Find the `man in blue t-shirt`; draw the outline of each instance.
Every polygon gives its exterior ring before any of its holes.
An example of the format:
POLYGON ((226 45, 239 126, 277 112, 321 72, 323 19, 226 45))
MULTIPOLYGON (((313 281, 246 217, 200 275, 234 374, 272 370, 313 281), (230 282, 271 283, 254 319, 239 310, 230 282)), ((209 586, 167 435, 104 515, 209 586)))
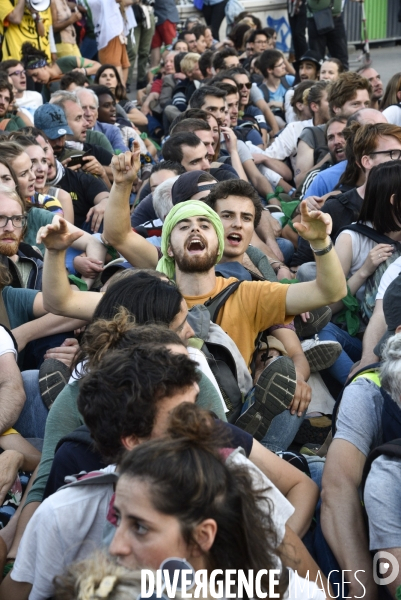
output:
POLYGON ((295 81, 295 77, 291 75, 286 75, 287 70, 283 54, 277 50, 270 49, 264 51, 259 59, 260 69, 264 78, 263 83, 259 86, 264 95, 265 100, 269 105, 276 117, 280 117, 284 120, 284 97, 287 90, 292 87, 295 81))

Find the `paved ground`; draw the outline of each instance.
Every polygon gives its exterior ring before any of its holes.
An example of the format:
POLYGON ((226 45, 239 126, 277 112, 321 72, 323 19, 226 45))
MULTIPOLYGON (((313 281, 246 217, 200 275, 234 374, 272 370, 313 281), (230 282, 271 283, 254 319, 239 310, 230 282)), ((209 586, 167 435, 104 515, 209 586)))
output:
MULTIPOLYGON (((380 73, 384 85, 386 85, 394 73, 401 72, 401 46, 385 46, 371 49, 372 66, 380 73)), ((355 51, 353 47, 349 47, 350 70, 357 70, 363 63, 357 59, 361 56, 361 51, 355 51)))

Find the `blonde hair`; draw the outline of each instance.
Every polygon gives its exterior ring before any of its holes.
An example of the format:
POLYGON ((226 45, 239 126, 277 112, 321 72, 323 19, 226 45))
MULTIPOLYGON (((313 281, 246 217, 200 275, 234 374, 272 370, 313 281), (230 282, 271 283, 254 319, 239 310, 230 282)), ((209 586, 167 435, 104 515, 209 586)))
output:
POLYGON ((185 74, 186 74, 192 71, 195 65, 199 60, 200 58, 200 54, 192 52, 190 52, 186 54, 186 56, 181 60, 180 65, 181 71, 185 74))
POLYGON ((26 205, 24 201, 15 190, 13 190, 7 186, 0 184, 0 194, 3 195, 7 196, 10 200, 12 200, 16 202, 21 206, 22 212, 24 215, 26 211, 26 205))
POLYGON ((99 552, 84 560, 71 564, 63 575, 55 578, 55 591, 53 596, 55 600, 131 600, 141 593, 141 570, 131 571, 118 564, 104 553, 99 552))

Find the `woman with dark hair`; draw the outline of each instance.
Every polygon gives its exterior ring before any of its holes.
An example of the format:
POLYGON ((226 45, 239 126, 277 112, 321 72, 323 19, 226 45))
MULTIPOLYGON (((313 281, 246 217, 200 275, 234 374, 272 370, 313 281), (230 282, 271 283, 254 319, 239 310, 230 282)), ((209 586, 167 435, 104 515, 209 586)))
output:
POLYGON ((136 107, 135 103, 131 101, 127 98, 125 85, 124 86, 117 68, 113 65, 109 64, 103 64, 98 69, 95 75, 94 83, 105 86, 111 90, 119 105, 125 112, 129 119, 133 123, 137 126, 147 126, 147 118, 136 107))
POLYGON ((26 42, 21 46, 22 61, 27 75, 31 77, 35 83, 43 83, 42 94, 46 100, 50 100, 51 93, 59 89, 59 82, 62 76, 68 72, 76 70, 82 72, 87 77, 95 74, 100 66, 99 62, 76 56, 65 56, 56 60, 53 64, 49 64, 47 54, 34 46, 30 42, 26 42))
MULTIPOLYGON (((390 161, 373 167, 369 174, 364 198, 359 217, 355 227, 345 228, 338 236, 336 242, 336 249, 344 271, 351 294, 355 296, 361 305, 362 316, 366 323, 373 311, 377 289, 380 281, 380 276, 392 262, 401 255, 401 192, 401 163, 397 161, 390 161)), ((333 312, 338 312, 343 306, 343 302, 334 304, 333 312)))
POLYGON ((391 77, 386 87, 384 95, 380 104, 380 109, 385 117, 387 118, 388 122, 400 126, 401 124, 401 72, 398 72, 391 77))

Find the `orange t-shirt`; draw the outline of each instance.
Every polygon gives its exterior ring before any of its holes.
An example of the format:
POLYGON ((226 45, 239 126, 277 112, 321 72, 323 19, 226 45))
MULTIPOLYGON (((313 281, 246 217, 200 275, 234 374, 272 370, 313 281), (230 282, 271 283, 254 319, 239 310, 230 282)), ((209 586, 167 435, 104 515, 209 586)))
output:
MULTIPOLYGON (((290 323, 293 317, 286 316, 285 307, 286 296, 289 285, 264 281, 247 282, 243 281, 239 287, 227 300, 218 313, 216 321, 235 343, 248 366, 250 365, 255 348, 255 342, 259 333, 273 325, 290 323)), ((203 304, 208 300, 215 296, 229 285, 238 279, 230 278, 216 277, 216 286, 211 292, 200 296, 183 296, 189 308, 197 304, 203 304)))

